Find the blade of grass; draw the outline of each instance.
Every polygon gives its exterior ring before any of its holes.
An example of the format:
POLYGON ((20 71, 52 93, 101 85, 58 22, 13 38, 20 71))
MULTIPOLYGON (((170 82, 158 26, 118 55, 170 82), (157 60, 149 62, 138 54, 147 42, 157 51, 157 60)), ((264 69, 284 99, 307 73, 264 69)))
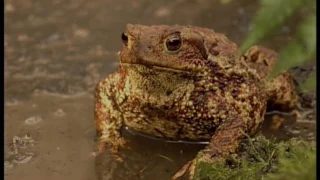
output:
POLYGON ((314 57, 315 57, 316 51, 316 14, 314 13, 310 13, 299 26, 298 29, 295 39, 294 39, 282 50, 281 51, 279 55, 279 61, 278 61, 270 74, 270 78, 272 78, 276 76, 283 71, 300 64, 314 57))
POLYGON ((155 155, 163 158, 171 162, 174 162, 172 159, 166 156, 159 154, 155 155))
POLYGON ((306 2, 302 0, 261 0, 261 6, 253 20, 253 25, 254 25, 252 30, 248 35, 246 39, 242 44, 239 49, 243 52, 246 51, 249 47, 253 45, 258 41, 268 35, 274 30, 278 27, 289 17, 300 7, 306 2))
POLYGON ((316 89, 316 71, 315 71, 313 72, 312 72, 304 84, 302 84, 301 88, 306 90, 315 91, 316 89))

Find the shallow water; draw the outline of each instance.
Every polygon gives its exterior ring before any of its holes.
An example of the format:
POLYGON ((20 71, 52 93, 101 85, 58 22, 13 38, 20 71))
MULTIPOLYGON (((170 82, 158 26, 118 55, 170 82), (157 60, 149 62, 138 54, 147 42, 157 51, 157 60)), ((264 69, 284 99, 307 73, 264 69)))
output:
MULTIPOLYGON (((90 155, 95 146, 95 130, 93 116, 93 88, 100 79, 115 71, 117 67, 116 53, 121 47, 120 35, 124 28, 126 23, 157 24, 188 24, 211 28, 218 32, 226 34, 233 41, 240 43, 244 38, 250 26, 250 22, 257 6, 256 1, 251 0, 235 1, 227 5, 221 5, 219 1, 209 0, 196 0, 192 1, 182 0, 169 1, 125 0, 112 1, 108 0, 87 1, 83 0, 62 1, 6 0, 5 7, 5 159, 10 160, 10 144, 14 136, 22 136, 29 134, 36 142, 34 146, 25 150, 35 154, 28 163, 13 166, 6 171, 5 178, 9 180, 50 180, 60 179, 77 180, 138 179, 159 180, 168 179, 177 170, 188 161, 192 159, 204 145, 180 144, 161 141, 134 135, 124 130, 124 135, 129 141, 129 149, 122 149, 120 154, 126 162, 121 164, 112 160, 107 152, 95 158, 90 155), (39 122, 32 124, 26 124, 25 120, 31 117, 38 117, 39 122)), ((290 29, 296 25, 294 20, 283 27, 281 31, 262 44, 277 50, 290 39, 291 33, 290 29)), ((287 130, 298 125, 291 119, 286 117, 285 126, 277 130, 271 130, 267 122, 264 128, 264 134, 270 137, 275 136, 279 139, 286 139, 292 136, 287 130)), ((316 132, 314 127, 310 129, 310 125, 306 125, 306 135, 316 132)))

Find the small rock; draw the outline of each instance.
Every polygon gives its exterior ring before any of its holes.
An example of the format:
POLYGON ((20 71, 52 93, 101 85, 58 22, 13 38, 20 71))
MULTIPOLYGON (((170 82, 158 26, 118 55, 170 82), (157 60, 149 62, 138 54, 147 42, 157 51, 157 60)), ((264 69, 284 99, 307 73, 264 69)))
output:
POLYGON ((15 7, 11 4, 10 5, 9 3, 5 5, 5 12, 14 12, 15 11, 15 7))
POLYGON ((309 132, 307 136, 310 137, 314 135, 314 133, 310 132, 310 134, 309 132))
POLYGON ((19 164, 24 164, 28 162, 32 159, 33 155, 33 153, 27 153, 23 154, 20 154, 16 155, 15 159, 13 161, 14 163, 19 164))
POLYGON ((15 99, 12 99, 7 101, 4 103, 8 106, 14 106, 19 104, 19 101, 15 99))
POLYGON ((35 140, 34 139, 30 137, 31 136, 27 134, 27 135, 23 137, 15 136, 14 136, 12 140, 13 144, 13 150, 16 155, 21 147, 22 148, 33 147, 35 143, 35 140))
POLYGON ((29 40, 30 39, 29 36, 28 36, 25 34, 22 34, 18 35, 18 41, 23 42, 25 42, 29 40))
POLYGON ((12 165, 14 164, 8 161, 5 161, 4 163, 4 167, 5 171, 12 169, 14 165, 12 165))
POLYGON ((13 141, 13 142, 16 146, 16 147, 20 148, 24 148, 25 147, 25 143, 23 139, 17 136, 14 136, 13 141))
POLYGON ((65 116, 65 111, 64 113, 63 109, 59 109, 61 108, 57 109, 54 113, 55 116, 61 117, 65 116))
POLYGON ((300 131, 298 130, 293 130, 289 132, 292 134, 296 134, 294 135, 300 134, 300 131))
POLYGON ((28 61, 28 58, 24 57, 26 56, 22 56, 20 57, 16 60, 20 63, 28 61))
POLYGON ((294 130, 300 130, 301 128, 301 126, 296 125, 291 128, 294 130))
POLYGON ((46 43, 51 44, 49 43, 53 43, 59 40, 60 39, 60 35, 58 34, 54 34, 50 36, 46 39, 46 43))
POLYGON ((242 8, 238 8, 237 11, 239 15, 243 15, 245 12, 246 11, 242 8))
POLYGON ((314 136, 310 136, 306 139, 311 140, 315 140, 315 137, 314 136))
POLYGON ((161 8, 160 8, 157 10, 156 10, 154 15, 157 17, 161 18, 170 16, 171 12, 171 10, 169 8, 163 7, 161 8))
POLYGON ((42 118, 39 116, 33 116, 31 117, 30 117, 25 120, 25 124, 30 125, 34 125, 42 121, 42 118))
POLYGON ((84 29, 78 29, 74 31, 74 36, 82 38, 87 38, 89 34, 88 30, 84 29))
POLYGON ((280 128, 283 124, 284 120, 284 118, 283 118, 278 115, 273 115, 272 118, 271 126, 269 127, 273 130, 276 130, 280 128))

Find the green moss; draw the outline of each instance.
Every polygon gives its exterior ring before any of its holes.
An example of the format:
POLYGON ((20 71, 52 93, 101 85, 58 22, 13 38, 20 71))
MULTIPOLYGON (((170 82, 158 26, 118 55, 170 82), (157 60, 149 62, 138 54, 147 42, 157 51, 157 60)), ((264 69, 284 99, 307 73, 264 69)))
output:
MULTIPOLYGON (((194 180, 258 180, 262 179, 269 180, 284 180, 288 179, 297 180, 307 180, 315 179, 316 171, 316 149, 314 143, 293 139, 289 141, 277 143, 273 140, 269 140, 260 135, 253 139, 247 140, 241 144, 239 155, 230 155, 225 162, 212 163, 202 162, 197 163, 194 180)), ((202 155, 201 152, 198 157, 202 155)))
POLYGON ((284 149, 287 147, 280 147, 282 148, 279 152, 281 153, 280 157, 284 157, 279 159, 279 165, 276 173, 268 175, 268 180, 315 180, 316 178, 316 152, 315 145, 311 145, 307 143, 299 142, 295 142, 291 149, 284 149))

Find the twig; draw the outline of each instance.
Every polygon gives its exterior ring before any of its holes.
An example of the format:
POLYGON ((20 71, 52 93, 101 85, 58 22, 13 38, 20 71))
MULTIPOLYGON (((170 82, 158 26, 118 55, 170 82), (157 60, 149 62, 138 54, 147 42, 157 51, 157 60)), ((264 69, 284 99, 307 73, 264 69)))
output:
POLYGON ((256 155, 256 157, 260 162, 264 162, 265 164, 265 161, 260 155, 256 149, 252 141, 252 140, 249 135, 245 133, 241 128, 240 130, 248 139, 250 144, 254 151, 256 155))

